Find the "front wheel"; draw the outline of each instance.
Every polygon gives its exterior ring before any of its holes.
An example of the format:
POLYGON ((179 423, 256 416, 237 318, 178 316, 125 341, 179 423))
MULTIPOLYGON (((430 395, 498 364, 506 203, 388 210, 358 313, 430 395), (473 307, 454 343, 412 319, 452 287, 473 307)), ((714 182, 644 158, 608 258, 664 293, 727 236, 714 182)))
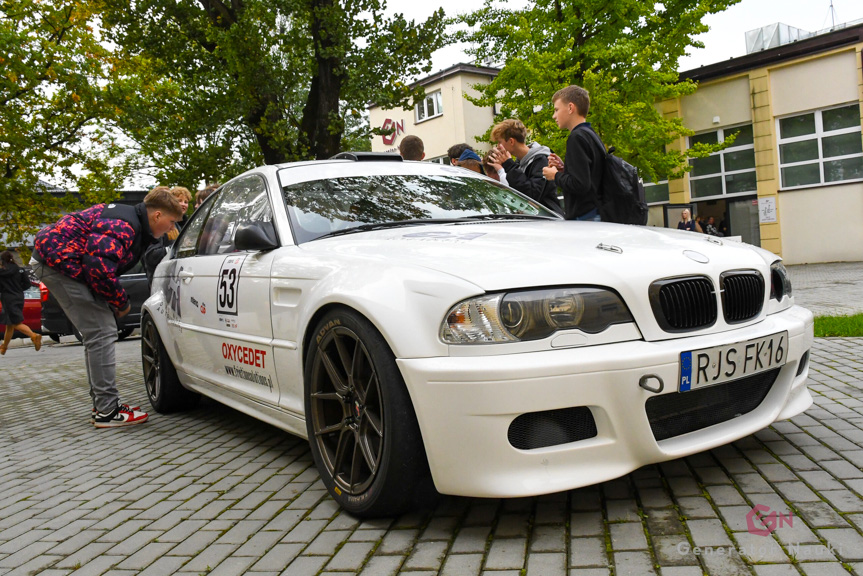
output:
POLYGON ((324 483, 333 498, 350 513, 364 517, 399 515, 416 503, 430 502, 436 494, 432 486, 424 447, 412 403, 392 352, 380 333, 362 315, 350 310, 329 312, 317 325, 305 365, 305 400, 307 431, 314 460, 324 483))
POLYGON ((147 314, 142 320, 141 329, 143 374, 148 396, 151 404, 156 411, 162 413, 168 413, 190 409, 197 405, 200 399, 200 395, 183 387, 179 380, 174 366, 165 350, 154 321, 147 314))

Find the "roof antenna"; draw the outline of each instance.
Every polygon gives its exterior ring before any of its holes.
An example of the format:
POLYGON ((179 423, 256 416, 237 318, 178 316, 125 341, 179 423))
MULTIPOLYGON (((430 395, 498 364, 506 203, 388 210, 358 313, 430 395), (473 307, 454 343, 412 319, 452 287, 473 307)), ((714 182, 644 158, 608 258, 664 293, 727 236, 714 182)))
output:
POLYGON ((833 0, 830 0, 830 5, 829 9, 831 20, 831 29, 835 28, 836 24, 835 19, 836 21, 836 11, 833 5, 833 0))

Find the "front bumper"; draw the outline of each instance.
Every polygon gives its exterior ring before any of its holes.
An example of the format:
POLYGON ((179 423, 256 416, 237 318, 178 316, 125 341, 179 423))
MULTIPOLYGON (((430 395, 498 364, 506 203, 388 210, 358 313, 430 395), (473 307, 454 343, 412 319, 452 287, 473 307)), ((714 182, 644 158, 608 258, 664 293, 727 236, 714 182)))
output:
POLYGON ((516 354, 468 357, 446 357, 398 360, 416 412, 434 482, 440 493, 476 497, 522 497, 563 491, 620 477, 642 466, 702 452, 752 434, 778 420, 787 419, 807 409, 813 401, 806 387, 809 366, 800 367, 801 359, 813 344, 813 316, 808 310, 795 306, 754 325, 723 333, 655 342, 636 341, 597 346, 516 354), (659 441, 654 438, 644 403, 657 394, 638 386, 642 375, 658 375, 666 385, 661 394, 690 394, 677 392, 680 353, 762 337, 786 330, 789 337, 787 361, 763 401, 752 411, 712 426, 659 441), (516 449, 508 440, 509 425, 521 414, 582 406, 589 407, 596 424, 597 436, 588 439, 529 450, 516 449))

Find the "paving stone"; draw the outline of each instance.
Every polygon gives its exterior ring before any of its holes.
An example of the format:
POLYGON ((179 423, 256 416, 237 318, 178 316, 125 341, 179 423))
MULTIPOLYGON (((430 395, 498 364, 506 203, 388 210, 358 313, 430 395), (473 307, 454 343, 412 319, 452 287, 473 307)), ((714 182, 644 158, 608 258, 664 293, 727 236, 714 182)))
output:
POLYGON ((612 549, 616 551, 621 550, 640 550, 648 548, 647 541, 642 524, 639 522, 635 523, 625 523, 611 524, 609 528, 611 536, 612 549))
POLYGON ((575 538, 571 540, 570 549, 570 567, 600 567, 608 565, 608 560, 604 538, 575 538))
POLYGON ((790 560, 782 548, 776 540, 769 535, 763 536, 746 532, 737 532, 732 535, 737 543, 737 548, 740 555, 751 563, 783 563, 790 562, 790 560))
POLYGON ((615 576, 643 576, 656 574, 650 555, 646 552, 614 552, 615 576))
POLYGON ((683 524, 676 509, 661 509, 659 510, 651 510, 645 516, 646 521, 649 534, 653 537, 664 535, 673 535, 685 533, 683 524))
POLYGON ((682 515, 688 518, 715 518, 717 514, 706 497, 686 497, 678 499, 678 502, 682 515))
POLYGON ((520 569, 524 567, 525 559, 525 548, 526 542, 524 538, 508 538, 504 539, 495 539, 492 543, 488 553, 485 565, 486 570, 520 569))
MULTIPOLYGON (((348 542, 340 549, 326 566, 327 570, 344 571, 348 570, 356 572, 364 563, 366 558, 374 547, 374 542, 348 542)), ((438 562, 437 566, 441 565, 438 562)))
POLYGON ((579 512, 571 515, 570 529, 572 537, 599 535, 604 533, 604 524, 601 512, 579 512))
POLYGON ((685 535, 660 536, 652 537, 652 542, 657 561, 662 567, 662 573, 665 574, 666 566, 698 565, 698 560, 696 556, 692 551, 692 547, 685 535))
POLYGON ((834 553, 843 561, 856 561, 863 560, 863 537, 855 530, 848 528, 838 528, 832 529, 826 528, 817 531, 817 534, 826 541, 834 553))
POLYGON ((814 502, 795 503, 795 507, 799 510, 802 516, 807 523, 814 528, 839 527, 846 527, 848 524, 830 505, 822 501, 814 502))
POLYGON ((801 563, 799 566, 805 575, 806 576, 847 576, 848 572, 840 564, 816 563, 801 563))
MULTIPOLYGON (((475 553, 484 553, 490 532, 490 527, 474 526, 468 526, 460 529, 450 549, 450 554, 475 553)), ((386 540, 392 532, 390 532, 385 539, 386 540)))
POLYGON ((567 572, 566 565, 566 555, 563 553, 535 553, 528 556, 527 563, 526 576, 566 576, 567 572))
MULTIPOLYGON (((360 573, 360 576, 393 576, 397 574, 404 558, 397 556, 376 556, 371 558, 360 573)), ((466 576, 470 573, 466 572, 466 576)))
POLYGON ((543 525, 534 527, 531 537, 529 549, 530 553, 541 552, 566 552, 566 532, 564 526, 560 525, 556 526, 551 526, 543 525))
POLYGON ((441 570, 441 576, 474 576, 479 574, 482 568, 483 558, 483 554, 449 554, 446 559, 441 570))
POLYGON ((731 542, 722 524, 719 520, 709 519, 689 520, 685 523, 691 535, 693 544, 698 547, 711 546, 730 546, 731 542))

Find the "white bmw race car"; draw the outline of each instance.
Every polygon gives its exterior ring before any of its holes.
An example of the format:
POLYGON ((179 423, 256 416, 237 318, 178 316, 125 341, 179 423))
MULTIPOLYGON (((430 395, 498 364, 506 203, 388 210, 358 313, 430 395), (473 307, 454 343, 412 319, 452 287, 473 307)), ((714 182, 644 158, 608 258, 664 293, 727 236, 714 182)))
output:
POLYGON ((152 407, 163 413, 192 408, 202 394, 308 440, 316 465, 332 497, 349 512, 361 516, 395 515, 434 493, 484 497, 521 497, 562 491, 620 477, 644 465, 682 457, 734 441, 807 409, 813 401, 806 386, 813 333, 813 314, 795 305, 788 276, 777 255, 750 245, 678 230, 563 220, 526 197, 477 173, 431 163, 402 162, 400 157, 356 153, 331 160, 259 167, 231 180, 197 210, 157 270, 152 294, 142 309, 142 351, 145 382, 152 407))

